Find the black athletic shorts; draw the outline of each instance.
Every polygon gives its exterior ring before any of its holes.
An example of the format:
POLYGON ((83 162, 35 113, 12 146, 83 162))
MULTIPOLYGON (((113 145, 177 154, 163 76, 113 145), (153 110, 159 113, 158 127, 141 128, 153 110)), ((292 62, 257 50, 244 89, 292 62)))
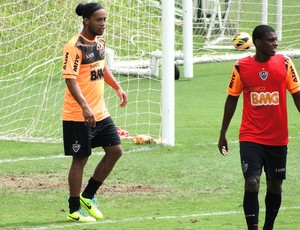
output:
POLYGON ((90 156, 92 152, 90 148, 100 147, 113 146, 121 144, 121 141, 117 131, 114 123, 110 117, 109 117, 96 123, 96 127, 86 126, 84 122, 63 121, 63 133, 64 149, 65 155, 69 155, 79 157, 86 157, 90 156))
POLYGON ((271 180, 286 179, 286 170, 287 150, 287 146, 271 146, 259 144, 251 142, 240 142, 240 154, 241 162, 244 178, 248 178, 252 176, 261 176, 263 167, 266 174, 267 180, 271 180))

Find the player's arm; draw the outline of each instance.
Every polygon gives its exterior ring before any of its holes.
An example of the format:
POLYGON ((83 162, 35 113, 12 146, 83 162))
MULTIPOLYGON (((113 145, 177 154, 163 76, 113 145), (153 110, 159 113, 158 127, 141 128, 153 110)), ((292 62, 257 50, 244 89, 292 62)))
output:
POLYGON ((219 150, 222 155, 226 156, 228 153, 228 145, 226 137, 226 133, 232 118, 235 112, 238 100, 241 93, 243 89, 243 87, 239 73, 239 68, 238 61, 234 66, 232 72, 231 78, 229 82, 227 90, 228 94, 225 104, 223 118, 218 145, 219 150))
POLYGON ((297 92, 292 94, 293 99, 296 106, 299 112, 300 112, 300 91, 297 92))
POLYGON ((226 133, 228 129, 230 123, 235 112, 239 96, 236 96, 228 95, 225 104, 223 118, 218 145, 219 150, 222 155, 226 156, 228 152, 228 145, 226 137, 226 133))
POLYGON ((109 69, 105 65, 104 70, 104 78, 105 82, 111 86, 112 88, 116 90, 117 94, 120 99, 121 103, 120 105, 121 107, 125 107, 127 103, 127 95, 123 90, 122 88, 113 75, 109 69))
POLYGON ((76 80, 77 79, 66 78, 68 79, 65 79, 67 87, 74 98, 80 106, 82 108, 82 112, 84 119, 85 123, 90 126, 95 127, 96 123, 95 117, 93 112, 91 108, 89 106, 81 91, 81 90, 76 80))
POLYGON ((292 95, 294 102, 299 112, 300 112, 300 82, 298 74, 296 69, 291 59, 287 57, 285 57, 285 61, 287 69, 287 87, 289 91, 292 95))

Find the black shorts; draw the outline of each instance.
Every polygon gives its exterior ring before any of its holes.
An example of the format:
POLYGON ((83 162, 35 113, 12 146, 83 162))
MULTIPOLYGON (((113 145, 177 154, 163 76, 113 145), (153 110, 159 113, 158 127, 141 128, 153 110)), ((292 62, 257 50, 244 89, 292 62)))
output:
POLYGON ((244 178, 247 178, 253 176, 261 176, 263 167, 266 174, 267 180, 277 180, 286 178, 286 170, 287 150, 287 146, 271 146, 259 144, 251 142, 240 142, 240 154, 241 162, 244 178))
POLYGON ((101 121, 97 122, 95 127, 86 126, 84 122, 63 121, 63 133, 64 149, 65 155, 69 155, 79 157, 86 157, 90 156, 92 152, 90 148, 100 147, 113 146, 121 144, 121 141, 117 131, 114 123, 110 116, 101 121))

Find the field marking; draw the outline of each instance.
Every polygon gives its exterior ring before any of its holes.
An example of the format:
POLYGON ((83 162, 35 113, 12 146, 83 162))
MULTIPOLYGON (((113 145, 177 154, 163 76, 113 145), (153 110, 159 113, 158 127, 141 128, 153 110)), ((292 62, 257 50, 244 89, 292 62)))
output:
MULTIPOLYGON (((0 160, 0 164, 3 163, 12 163, 26 161, 32 161, 45 160, 54 159, 67 158, 70 156, 65 156, 64 154, 61 154, 57 155, 48 156, 38 157, 22 157, 14 159, 4 159, 0 160)), ((156 147, 142 147, 144 148, 140 148, 132 150, 130 150, 123 153, 125 154, 132 153, 140 151, 145 151, 150 149, 154 149, 156 147)), ((96 151, 94 152, 93 152, 92 156, 99 156, 104 155, 104 152, 102 151, 96 151)))
POLYGON ((67 156, 61 155, 53 155, 55 156, 39 157, 31 157, 33 158, 28 157, 24 157, 13 159, 6 159, 0 160, 0 164, 3 163, 11 163, 25 161, 31 161, 44 160, 55 159, 64 158, 67 156))
MULTIPOLYGON (((94 222, 82 223, 75 223, 70 222, 65 224, 55 224, 44 226, 35 227, 27 228, 29 227, 20 228, 18 229, 27 230, 37 230, 56 229, 60 229, 64 228, 77 226, 92 225, 97 225, 110 224, 126 222, 135 222, 140 221, 157 220, 176 219, 187 218, 196 217, 217 216, 233 215, 238 214, 243 214, 243 210, 237 211, 239 210, 231 210, 233 211, 215 212, 205 213, 187 214, 183 215, 167 216, 163 216, 141 217, 137 217, 127 218, 116 220, 106 220, 94 222)), ((295 206, 291 207, 281 207, 280 210, 291 210, 300 209, 300 206, 295 206)), ((266 211, 264 209, 260 209, 260 212, 266 211)))
MULTIPOLYGON (((4 159, 0 160, 0 164, 5 163, 11 163, 25 161, 33 161, 44 160, 55 159, 66 158, 68 157, 63 154, 59 154, 59 155, 48 156, 44 157, 31 157, 33 158, 27 157, 22 157, 14 159, 4 159)), ((146 146, 146 147, 139 148, 127 151, 124 152, 124 154, 134 153, 134 152, 151 150, 160 147, 150 147, 146 146)), ((214 142, 210 143, 200 143, 202 144, 197 143, 196 146, 202 146, 215 145, 217 148, 218 143, 217 142, 214 142)), ((97 152, 93 152, 92 156, 97 155, 104 155, 104 152, 102 151, 95 151, 97 152)), ((236 141, 231 141, 227 143, 229 144, 239 144, 239 141, 235 140, 236 141)), ((300 136, 290 136, 289 139, 299 139, 300 137, 300 136)), ((218 151, 216 147, 216 152, 218 151)))

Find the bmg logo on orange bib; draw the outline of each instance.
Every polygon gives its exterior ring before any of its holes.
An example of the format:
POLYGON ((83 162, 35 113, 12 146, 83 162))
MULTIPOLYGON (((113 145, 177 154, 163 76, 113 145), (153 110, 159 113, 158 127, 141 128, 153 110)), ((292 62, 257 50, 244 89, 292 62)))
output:
POLYGON ((259 92, 261 93, 255 92, 251 92, 250 94, 251 100, 251 104, 254 106, 273 105, 279 105, 279 92, 275 91, 273 92, 259 92))

